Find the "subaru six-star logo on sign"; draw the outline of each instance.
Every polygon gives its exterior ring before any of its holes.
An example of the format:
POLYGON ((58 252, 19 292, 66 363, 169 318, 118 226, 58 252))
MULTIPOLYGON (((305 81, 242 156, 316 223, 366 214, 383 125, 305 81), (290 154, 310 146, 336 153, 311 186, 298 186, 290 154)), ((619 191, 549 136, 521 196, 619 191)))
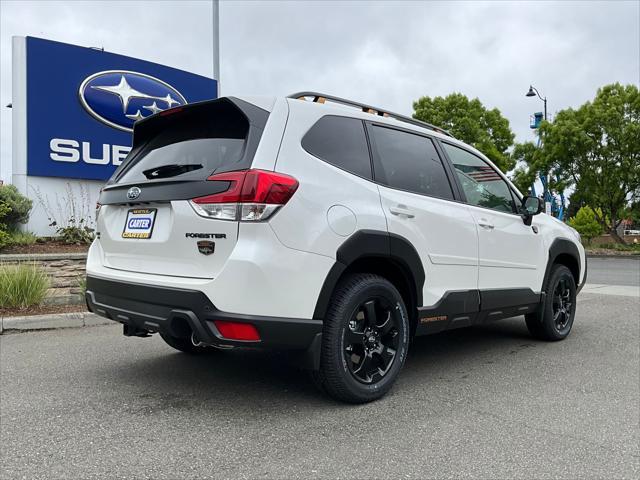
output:
POLYGON ((152 76, 136 72, 128 71, 109 70, 96 73, 86 78, 81 84, 79 90, 80 101, 85 109, 94 117, 101 122, 118 129, 131 132, 136 121, 163 110, 187 103, 183 95, 172 86, 152 76))

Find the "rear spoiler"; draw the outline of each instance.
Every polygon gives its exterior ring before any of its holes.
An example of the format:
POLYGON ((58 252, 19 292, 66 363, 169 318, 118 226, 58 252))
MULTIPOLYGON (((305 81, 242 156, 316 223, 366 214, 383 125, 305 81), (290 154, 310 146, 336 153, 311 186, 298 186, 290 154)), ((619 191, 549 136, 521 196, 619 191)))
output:
MULTIPOLYGON (((198 102, 168 109, 140 120, 134 124, 132 148, 127 157, 115 171, 106 184, 106 188, 113 186, 117 180, 147 143, 160 134, 166 135, 166 144, 172 143, 172 135, 177 142, 182 134, 180 127, 182 120, 198 117, 211 119, 211 110, 215 110, 217 116, 222 120, 216 127, 222 136, 238 128, 238 122, 242 122, 244 126, 249 125, 246 143, 245 155, 254 155, 269 116, 269 112, 259 107, 240 99, 233 97, 225 97, 217 99, 198 102), (172 129, 172 124, 179 128, 172 129)), ((195 122, 195 126, 192 132, 194 138, 204 138, 208 135, 205 128, 201 133, 197 128, 200 122, 195 122)), ((202 122, 203 127, 206 122, 202 122)))
POLYGON ((133 140, 132 151, 137 149, 163 130, 169 122, 178 121, 184 116, 205 115, 210 108, 215 107, 218 111, 228 109, 230 113, 242 112, 251 126, 256 127, 263 130, 270 113, 254 105, 234 97, 223 97, 218 99, 202 101, 176 107, 163 111, 145 118, 135 123, 133 130, 133 140))

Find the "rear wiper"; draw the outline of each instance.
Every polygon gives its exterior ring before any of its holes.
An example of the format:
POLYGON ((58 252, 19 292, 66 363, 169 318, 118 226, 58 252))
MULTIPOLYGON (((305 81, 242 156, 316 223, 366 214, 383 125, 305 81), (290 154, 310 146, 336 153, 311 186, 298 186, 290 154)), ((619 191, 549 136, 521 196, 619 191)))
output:
POLYGON ((151 169, 146 170, 142 172, 148 179, 166 178, 175 176, 195 170, 202 169, 204 165, 198 164, 169 164, 158 167, 151 169))

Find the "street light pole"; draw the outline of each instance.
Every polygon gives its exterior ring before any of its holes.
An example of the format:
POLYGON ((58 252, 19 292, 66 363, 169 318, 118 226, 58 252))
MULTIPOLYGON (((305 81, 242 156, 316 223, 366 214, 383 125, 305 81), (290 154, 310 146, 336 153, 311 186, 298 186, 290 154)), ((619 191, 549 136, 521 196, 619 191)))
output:
POLYGON ((543 102, 544 104, 544 120, 546 121, 548 120, 547 113, 547 98, 542 96, 536 88, 531 85, 530 86, 529 90, 526 94, 527 97, 532 97, 537 95, 543 102))
POLYGON ((219 30, 220 26, 219 11, 219 0, 212 0, 212 16, 213 58, 213 76, 216 81, 217 89, 216 96, 220 98, 220 39, 219 30))
MULTIPOLYGON (((531 85, 530 86, 529 90, 526 94, 527 97, 532 97, 536 96, 543 101, 544 107, 544 120, 548 122, 547 104, 547 100, 546 96, 543 97, 537 89, 531 85)), ((544 175, 543 187, 544 189, 543 193, 543 197, 545 201, 545 206, 548 202, 550 205, 551 195, 548 188, 549 178, 549 172, 545 172, 544 175)), ((561 205, 558 214, 558 219, 563 220, 564 209, 565 203, 564 195, 561 191, 560 196, 561 205)), ((541 171, 540 173, 541 181, 543 176, 541 171)), ((540 136, 538 131, 539 142, 541 142, 540 136)))

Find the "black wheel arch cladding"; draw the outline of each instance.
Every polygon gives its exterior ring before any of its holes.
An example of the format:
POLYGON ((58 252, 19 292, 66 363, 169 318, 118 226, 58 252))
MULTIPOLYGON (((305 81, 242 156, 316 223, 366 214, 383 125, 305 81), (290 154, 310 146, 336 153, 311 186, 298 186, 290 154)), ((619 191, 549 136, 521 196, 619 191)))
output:
MULTIPOLYGON (((576 286, 580 286, 580 278, 581 272, 587 267, 581 264, 579 252, 578 248, 573 241, 563 238, 555 238, 549 249, 549 255, 544 276, 542 288, 545 289, 552 271, 552 267, 556 264, 563 264, 570 270, 574 277, 576 286)), ((583 280, 586 282, 586 278, 583 280)))
POLYGON ((425 280, 425 274, 421 260, 416 250, 406 238, 388 232, 373 230, 359 230, 349 237, 339 248, 336 255, 336 261, 326 277, 316 304, 313 319, 323 319, 327 311, 332 293, 343 274, 353 265, 360 261, 368 259, 377 259, 391 262, 403 272, 411 290, 411 295, 416 307, 422 305, 422 292, 425 280))

